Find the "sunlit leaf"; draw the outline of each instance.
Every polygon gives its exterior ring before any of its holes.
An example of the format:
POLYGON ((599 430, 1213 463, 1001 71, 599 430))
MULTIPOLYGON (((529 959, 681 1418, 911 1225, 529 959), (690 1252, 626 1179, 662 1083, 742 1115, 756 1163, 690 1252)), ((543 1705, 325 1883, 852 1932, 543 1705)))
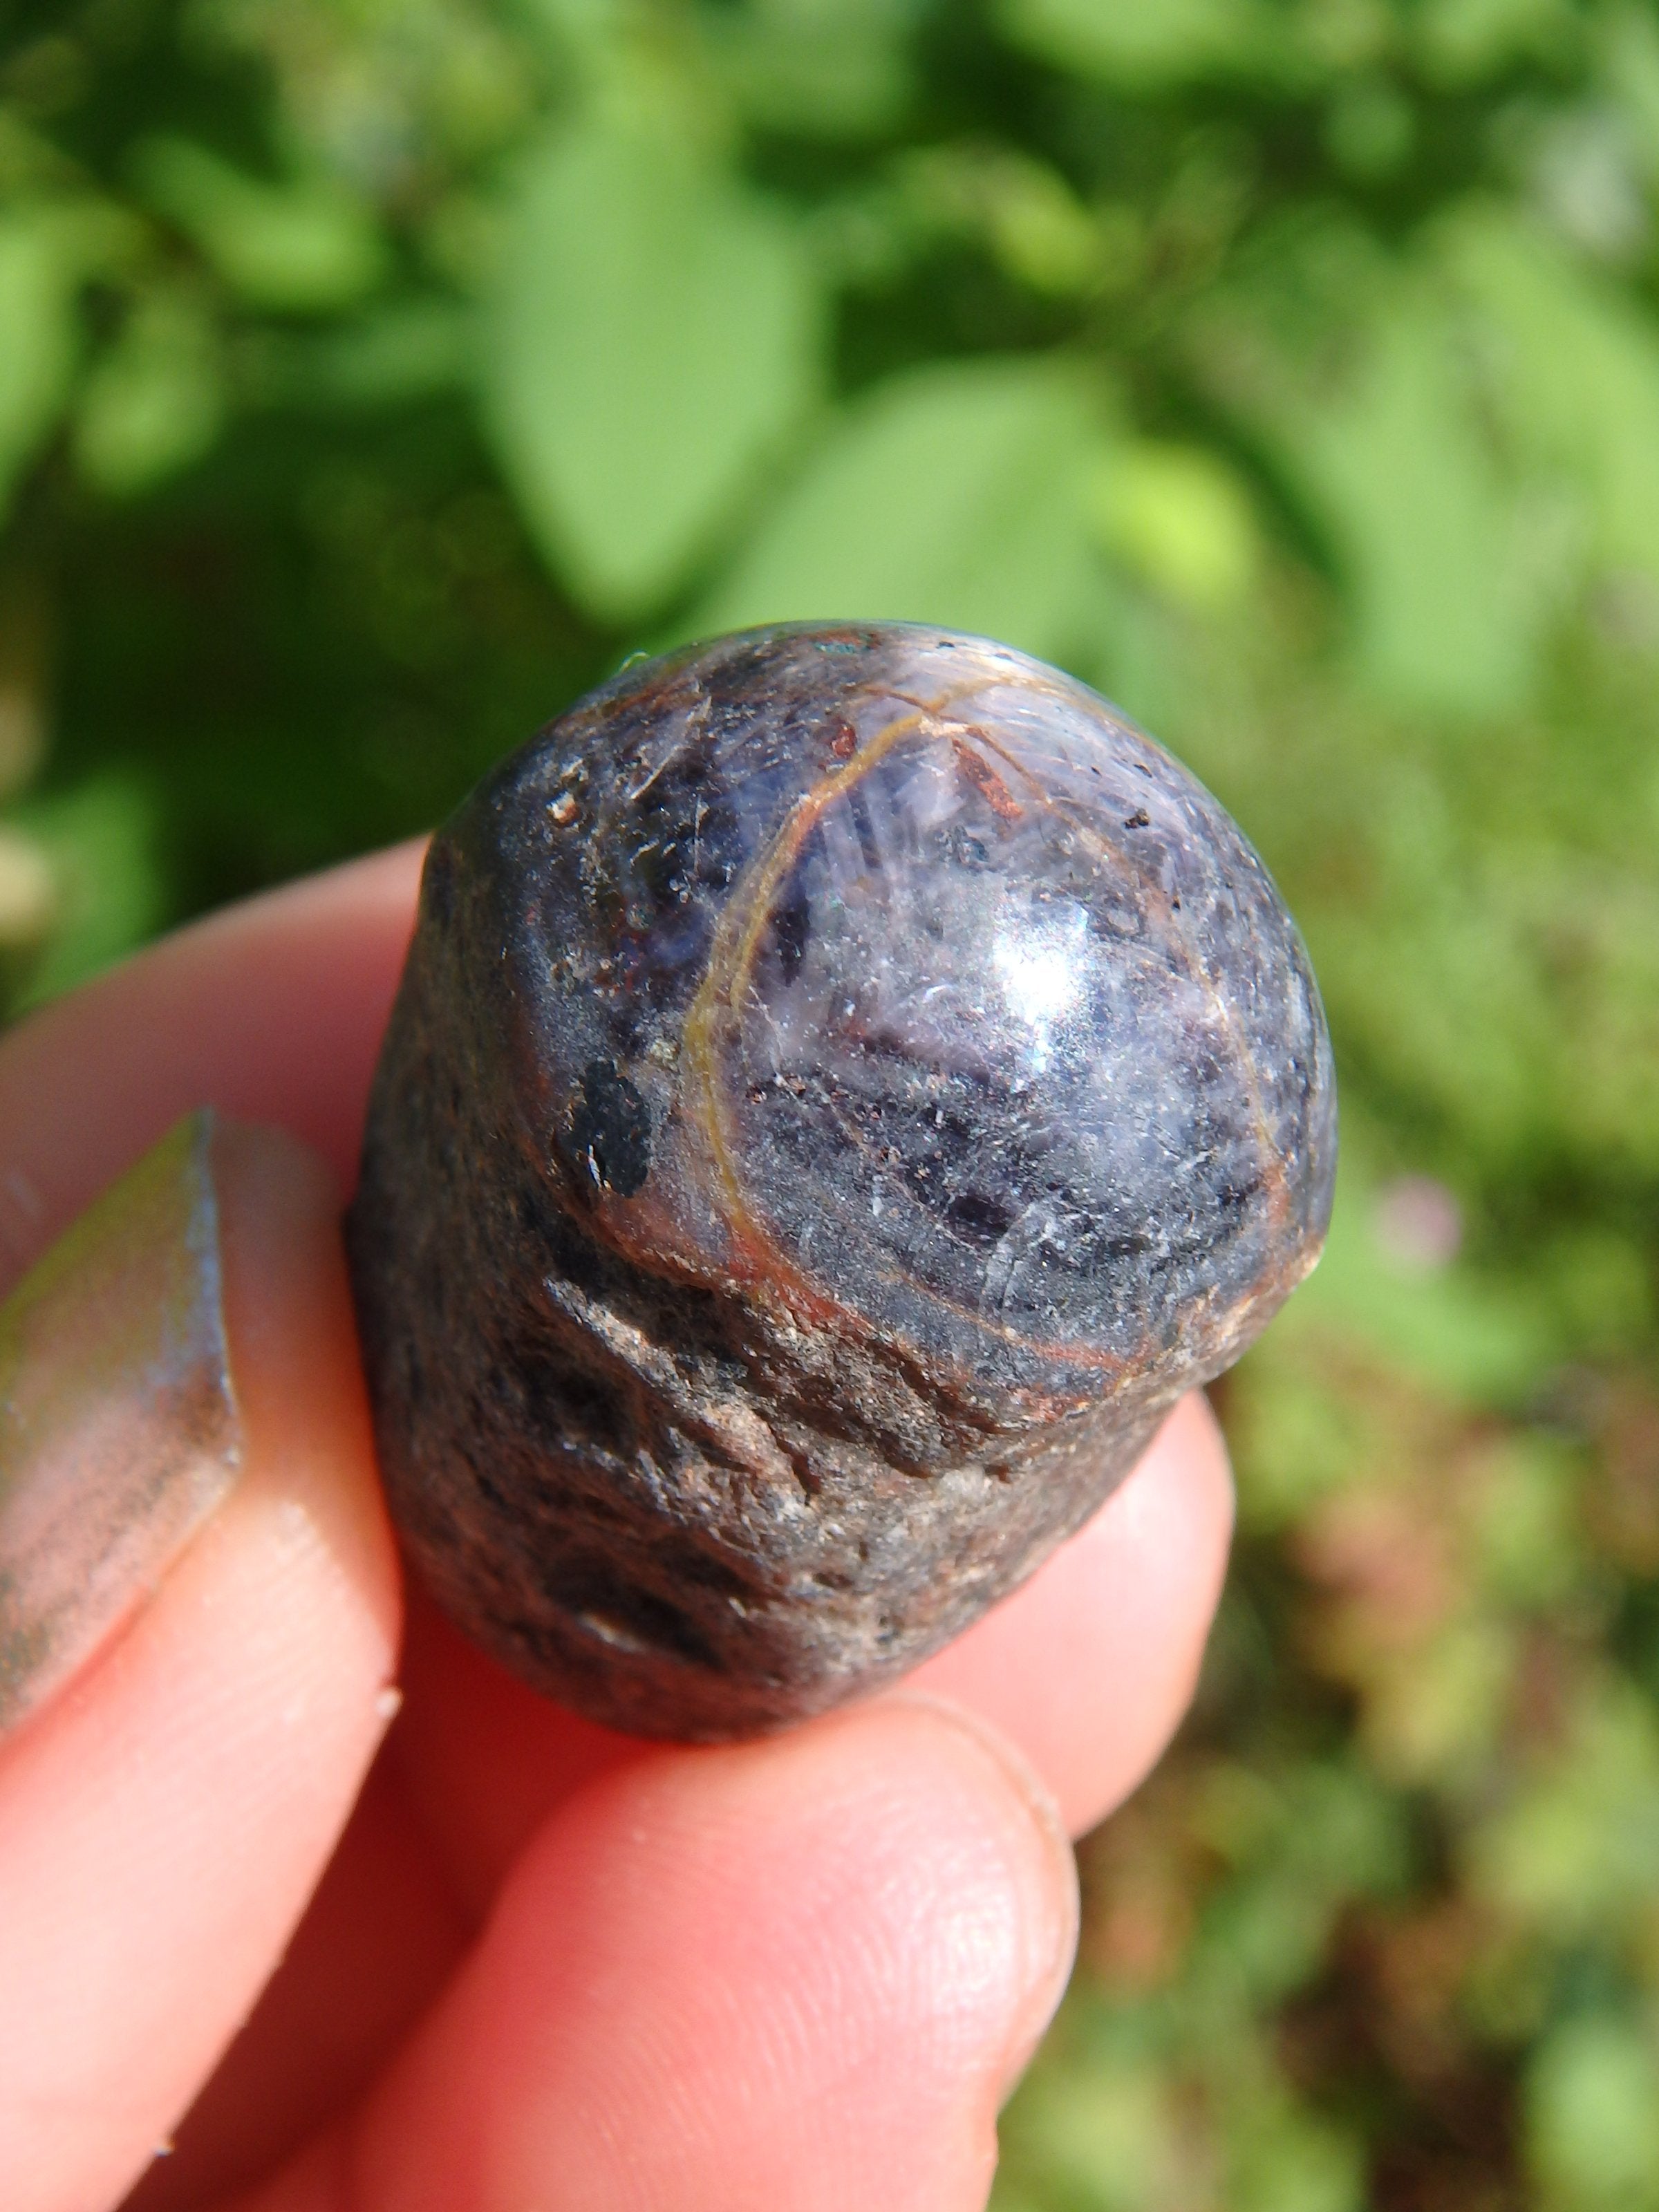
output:
MULTIPOLYGON (((1497 805, 1507 754, 1500 748, 1480 798, 1454 799, 1398 757, 1379 781, 1365 827, 1366 864, 1379 872, 1370 896, 1321 913, 1315 933, 1322 988, 1345 1035, 1453 1128, 1491 1170, 1513 1176, 1546 1152, 1577 1158, 1584 1171, 1652 1173, 1659 1163, 1659 1093, 1645 1074, 1659 1053, 1659 885, 1641 860, 1578 858, 1552 842, 1549 801, 1540 791, 1507 838, 1473 811, 1497 805)), ((1614 785, 1592 793, 1607 811, 1609 831, 1632 809, 1643 823, 1641 793, 1614 785)), ((1571 773, 1588 779, 1595 757, 1584 746, 1571 773)))
POLYGON ((1273 2100, 1247 2100, 1238 2126, 1225 2199, 1230 2212, 1360 2212, 1365 2202, 1362 2148, 1352 2136, 1286 2097, 1273 2100))
POLYGON ((769 621, 818 617, 915 619, 990 635, 1038 653, 1062 657, 1100 617, 1091 605, 1105 589, 1089 545, 1085 489, 1102 435, 1096 410, 1081 380, 1045 361, 1012 360, 929 368, 896 377, 852 407, 694 618, 692 627, 712 631, 769 621))
POLYGON ((1583 26, 1570 0, 1425 0, 1413 27, 1418 51, 1429 74, 1442 83, 1461 85, 1477 81, 1522 59, 1555 58, 1571 52, 1583 26))
POLYGON ((1323 131, 1325 143, 1339 168, 1351 177, 1372 185, 1398 173, 1411 156, 1418 121, 1412 103, 1398 88, 1378 76, 1358 76, 1339 88, 1325 114, 1323 131))
POLYGON ((448 299, 404 297, 315 331, 268 333, 258 354, 258 387, 264 398, 367 414, 470 390, 475 376, 478 336, 477 315, 468 304, 448 299))
POLYGON ((149 201, 188 234, 231 287, 257 307, 319 313, 353 303, 380 283, 387 268, 386 249, 374 216, 365 203, 335 181, 320 178, 270 183, 251 176, 198 144, 179 138, 156 138, 143 146, 137 167, 149 201))
POLYGON ((20 812, 20 822, 51 867, 56 890, 54 921, 41 957, 29 975, 26 1003, 41 1002, 76 986, 152 936, 163 918, 166 893, 157 847, 156 805, 152 793, 130 775, 109 773, 89 780, 73 790, 31 801, 20 812))
POLYGON ((1615 1926, 1652 1896, 1652 1869, 1659 1855, 1659 1735, 1650 1703, 1618 1674, 1605 1670, 1583 1677, 1571 1710, 1556 1717, 1550 1758, 1537 1761, 1474 1832, 1469 1842, 1470 1875, 1482 1893, 1543 1934, 1580 1938, 1615 1926))
POLYGON ((1302 75, 1307 66, 1285 12, 1263 0, 1001 0, 999 20, 1012 40, 1058 64, 1133 89, 1148 91, 1212 76, 1302 75))
POLYGON ((85 383, 76 421, 75 456, 82 477, 99 489, 121 496, 139 493, 198 459, 211 447, 222 424, 226 401, 216 335, 199 304, 185 295, 161 294, 140 302, 115 345, 94 365, 85 383))
POLYGON ((1492 714, 1527 698, 1535 677, 1547 580, 1527 537, 1525 517, 1491 447, 1451 295, 1421 272, 1331 256, 1327 267, 1310 258, 1310 276, 1325 295, 1309 332, 1282 334, 1244 287, 1211 345, 1211 368, 1269 451, 1276 468, 1325 544, 1350 610, 1361 666, 1377 691, 1410 707, 1492 714))
POLYGON ((902 122, 914 91, 910 46, 922 10, 917 0, 753 0, 747 7, 711 10, 707 27, 711 50, 744 112, 762 126, 830 138, 862 137, 890 131, 902 122))
POLYGON ((802 235, 788 216, 762 197, 641 133, 594 125, 551 140, 530 163, 519 185, 511 240, 499 271, 483 365, 487 418, 510 486, 533 532, 581 599, 605 617, 618 620, 647 610, 678 584, 733 514, 816 398, 820 320, 816 280, 802 235))
POLYGON ((1614 105, 1631 137, 1638 158, 1650 181, 1659 180, 1659 23, 1641 0, 1616 3, 1601 11, 1595 29, 1601 76, 1606 95, 1614 105))
POLYGON ((1646 2212, 1659 2204, 1659 2048, 1636 2021, 1613 2014, 1597 2013, 1565 2021, 1551 2033, 1534 2059, 1526 2086, 1530 2160, 1549 2212, 1646 2212))
POLYGON ((1444 246, 1449 266, 1494 325, 1492 385, 1503 418, 1527 464, 1577 483, 1587 501, 1589 551, 1603 568, 1634 568, 1659 582, 1659 326, 1630 299, 1584 273, 1533 229, 1503 215, 1486 214, 1461 220, 1448 229, 1444 246))
POLYGON ((1094 520, 1104 547, 1166 596, 1204 611, 1235 606, 1245 597, 1261 566, 1262 545, 1249 494, 1237 472, 1218 455, 1202 447, 1135 440, 1107 455, 1091 488, 1094 520))
POLYGON ((70 238, 55 210, 19 212, 0 222, 0 514, 3 514, 16 479, 52 429, 66 400, 76 356, 76 291, 82 270, 70 238))
POLYGON ((1082 2062, 1041 2069, 1012 2100, 1003 2123, 1004 2164, 992 2202, 993 2212, 1018 2212, 1021 2207, 1076 2203, 1093 2212, 1136 2212, 1178 2202, 1184 2136, 1167 2081, 1154 2063, 1124 2062, 1092 2050, 1082 2062))
POLYGON ((449 301, 410 300, 340 331, 319 368, 319 381, 325 393, 345 404, 366 407, 395 405, 464 386, 477 350, 477 333, 475 316, 449 301))
POLYGON ((893 166, 884 191, 866 206, 866 217, 889 234, 886 247, 893 265, 902 266, 907 253, 918 255, 957 241, 985 252, 1018 283, 1056 299, 1088 294, 1098 287, 1109 268, 1115 249, 1095 210, 1087 206, 1054 166, 1026 159, 1006 149, 971 142, 919 149, 893 166))
POLYGON ((1305 421, 1285 457, 1333 531, 1340 567, 1351 586, 1361 654, 1377 683, 1406 702, 1486 712, 1511 706, 1526 696, 1534 672, 1535 640, 1523 585, 1513 507, 1483 446, 1447 317, 1432 296, 1408 294, 1391 303, 1367 335, 1365 357, 1352 381, 1305 421))

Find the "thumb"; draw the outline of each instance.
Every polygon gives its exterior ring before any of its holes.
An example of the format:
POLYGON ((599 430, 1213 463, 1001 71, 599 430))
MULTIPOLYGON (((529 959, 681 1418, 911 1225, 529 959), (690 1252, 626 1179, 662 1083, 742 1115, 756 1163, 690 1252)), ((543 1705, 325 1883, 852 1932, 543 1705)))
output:
POLYGON ((343 1825, 384 1723, 397 1626, 396 1571, 377 1496, 330 1181, 319 1162, 287 1136, 196 1115, 164 1139, 50 1251, 0 1311, 0 2163, 7 2212, 86 2212, 118 2199, 191 2099, 272 1968, 343 1825))
POLYGON ((1063 1987, 1075 1932, 1075 1869, 1054 1809, 1023 1761, 989 1729, 947 1706, 900 1693, 755 1744, 656 1752, 576 1791, 532 1839, 505 1884, 472 1956, 360 2111, 313 2147, 247 2212, 514 2212, 552 2203, 568 2212, 969 2212, 984 2204, 994 2161, 996 2104, 1029 2055, 1063 1987))

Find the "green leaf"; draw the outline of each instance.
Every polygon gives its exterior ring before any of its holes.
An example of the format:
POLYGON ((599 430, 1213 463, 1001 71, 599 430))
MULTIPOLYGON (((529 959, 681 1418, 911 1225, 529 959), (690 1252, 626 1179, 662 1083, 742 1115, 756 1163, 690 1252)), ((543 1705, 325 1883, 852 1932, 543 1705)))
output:
POLYGON ((380 415, 451 394, 471 394, 479 351, 477 313, 471 304, 445 297, 404 296, 314 329, 262 332, 256 349, 245 349, 239 362, 246 384, 262 404, 380 415))
POLYGON ((911 100, 913 74, 908 49, 922 9, 916 0, 752 0, 747 8, 712 10, 704 28, 713 54, 747 117, 764 127, 807 137, 856 137, 891 131, 901 124, 911 100))
POLYGON ((1546 580, 1479 411, 1455 299, 1435 275, 1413 266, 1379 264, 1343 237, 1316 240, 1237 295, 1204 339, 1218 395, 1238 409, 1327 547, 1349 607, 1361 669, 1378 694, 1410 708, 1483 715, 1514 708, 1527 697, 1534 679, 1546 580))
POLYGON ((1525 2089, 1531 2164, 1546 2192, 1543 2202, 1559 2212, 1645 2212, 1659 2204, 1659 2053, 1635 2024, 1613 2016, 1594 2015, 1565 2022, 1549 2035, 1534 2059, 1525 2089))
POLYGON ((1596 25, 1599 70, 1606 96, 1619 111, 1639 161, 1650 181, 1659 180, 1659 26, 1648 7, 1632 1, 1604 11, 1596 25))
POLYGON ((1205 447, 1134 440, 1107 458, 1092 488, 1095 523, 1106 549, 1167 598, 1200 611, 1222 611, 1243 600, 1261 566, 1261 545, 1249 491, 1235 469, 1205 447))
POLYGON ((1454 331, 1443 306, 1431 295, 1409 288, 1392 301, 1367 335, 1366 356, 1349 386, 1301 424, 1295 465, 1333 530, 1351 584, 1361 657, 1380 688, 1407 704, 1484 712, 1511 708, 1527 695, 1534 671, 1534 638, 1522 583, 1513 510, 1482 441, 1459 367, 1454 331))
POLYGON ((1230 1997, 1246 1994, 1256 2007, 1278 2001, 1316 1975, 1335 1919, 1349 1899, 1397 1889, 1407 1867, 1407 1839, 1400 1807, 1377 1776, 1355 1760, 1290 1763, 1270 1783, 1264 1774, 1212 1768, 1201 1818, 1209 1842, 1234 1863, 1232 1877, 1213 1895, 1200 1930, 1200 1971, 1215 1978, 1230 1997))
POLYGON ((1493 385, 1501 414, 1523 463, 1542 475, 1569 477, 1586 500, 1589 556, 1602 568, 1631 568, 1659 581, 1659 331, 1632 300, 1584 272, 1524 222, 1493 210, 1461 219, 1445 233, 1443 249, 1449 269, 1493 325, 1493 385))
POLYGON ((591 125, 546 144, 523 173, 491 309, 484 372, 486 417, 509 485, 532 532, 585 605, 618 622, 647 611, 678 586, 733 518, 817 396, 822 313, 817 286, 799 227, 766 199, 639 131, 591 125))
POLYGON ((40 963, 30 974, 25 1004, 37 1004, 71 988, 144 942, 162 923, 165 908, 163 880, 156 849, 156 811, 150 792, 123 773, 113 771, 89 780, 70 791, 32 801, 17 811, 18 823, 40 849, 52 870, 58 894, 55 924, 40 963))
POLYGON ((1439 84, 1462 86, 1489 77, 1523 58, 1548 60, 1571 48, 1582 27, 1570 0, 1425 0, 1413 24, 1414 41, 1426 74, 1439 84))
POLYGON ((82 394, 76 424, 75 453, 81 473, 96 488, 118 496, 137 495, 201 458, 213 446, 223 421, 225 399, 216 332, 198 302, 185 295, 163 293, 139 302, 116 345, 91 369, 82 394))
POLYGON ((1469 1880, 1494 1906, 1538 1932, 1581 1940, 1591 1932, 1613 1929, 1650 1903, 1659 1842, 1659 1735, 1650 1700, 1623 1675, 1604 1666, 1583 1675, 1572 1705, 1557 1720, 1547 1757, 1520 1770, 1508 1795, 1474 1830, 1468 1844, 1469 1880))
POLYGON ((1082 380, 1049 362, 1016 358, 928 368, 896 376, 850 408, 807 468, 696 616, 691 628, 711 631, 777 620, 823 617, 915 619, 992 635, 1045 657, 1066 657, 1095 621, 1107 586, 1090 548, 1085 489, 1102 444, 1097 410, 1082 380))
POLYGON ((988 256, 1014 283, 1054 298, 1073 297, 1096 290, 1111 264, 1114 252, 1097 213, 1079 198, 1057 168, 993 143, 959 141, 915 150, 893 165, 887 185, 864 200, 842 203, 842 239, 855 239, 863 252, 877 248, 866 268, 890 281, 902 267, 945 246, 965 246, 988 256))
POLYGON ((1231 2212, 1362 2212, 1366 2201, 1361 2147, 1354 2136, 1285 2097, 1264 2105, 1250 2099, 1237 2116, 1233 2154, 1225 2198, 1231 2212))
POLYGON ((14 215, 0 223, 0 514, 3 513, 17 479, 52 430, 67 398, 78 349, 75 294, 82 274, 82 258, 57 210, 44 209, 14 215))
POLYGON ((342 185, 323 178, 272 184, 249 176, 199 145, 180 139, 159 137, 146 143, 137 163, 140 184, 150 203, 185 232, 232 289, 257 307, 282 311, 322 313, 355 302, 380 283, 388 265, 385 244, 372 211, 342 185))
POLYGON ((1216 76, 1298 77, 1306 66, 1285 13, 1259 0, 1003 0, 999 13, 1001 27, 1014 42, 1060 66, 1143 94, 1216 76))
POLYGON ((992 2212, 1014 2212, 1024 2200, 1016 2191, 1024 2182, 1033 2208, 1075 2204, 1089 2212, 1140 2212, 1141 2208, 1179 2202, 1184 2135, 1174 2100, 1155 2065, 1114 2063, 1091 2051, 1085 2063, 1040 2068, 1014 2097, 1002 2124, 1005 2168, 1000 2169, 992 2212))
POLYGON ((408 300, 368 314, 361 322, 347 324, 319 342, 307 361, 308 396, 366 410, 392 408, 467 386, 477 346, 476 320, 468 308, 447 300, 408 300))

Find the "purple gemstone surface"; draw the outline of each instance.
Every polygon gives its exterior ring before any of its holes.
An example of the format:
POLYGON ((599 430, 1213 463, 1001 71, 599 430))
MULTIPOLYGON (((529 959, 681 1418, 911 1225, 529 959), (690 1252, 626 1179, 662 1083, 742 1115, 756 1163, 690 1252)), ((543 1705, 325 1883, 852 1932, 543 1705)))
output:
POLYGON ((1216 802, 1168 755, 1085 687, 1006 647, 915 625, 793 626, 731 637, 628 669, 494 772, 434 842, 416 938, 376 1082, 350 1246, 383 1461, 404 1536, 440 1596, 481 1641, 553 1694, 616 1726, 689 1737, 744 1734, 820 1708, 913 1664, 1021 1579, 1119 1481, 1175 1397, 1234 1360, 1316 1259, 1328 1215, 1335 1145, 1329 1043, 1305 953, 1262 864, 1216 802))

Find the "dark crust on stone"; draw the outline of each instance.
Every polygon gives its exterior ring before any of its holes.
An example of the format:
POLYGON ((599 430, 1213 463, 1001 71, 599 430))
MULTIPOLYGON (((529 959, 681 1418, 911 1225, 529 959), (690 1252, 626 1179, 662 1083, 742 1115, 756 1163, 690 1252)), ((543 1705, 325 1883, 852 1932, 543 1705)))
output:
MULTIPOLYGON (((1177 1395, 1235 1359, 1316 1258, 1328 1213, 1335 1133, 1328 1044, 1304 954, 1260 863, 1206 793, 1091 693, 1003 648, 904 625, 757 632, 626 672, 495 771, 437 837, 428 860, 419 921, 375 1080, 349 1243, 383 1469, 403 1537, 437 1597, 488 1649, 562 1702, 630 1732, 707 1740, 756 1733, 819 1710, 911 1667, 1024 1577, 1115 1486, 1177 1395), (862 1006, 852 1096, 777 1044, 795 1015, 867 987, 873 947, 811 842, 839 806, 851 866, 886 896, 879 837, 921 794, 950 802, 924 888, 983 912, 988 867, 1036 865, 1054 915, 1094 916, 1085 975, 1099 1020, 1133 1024, 1126 1134, 1100 1121, 1100 1066, 1076 1050, 1047 1146, 1048 1183, 1030 1183, 1029 1082, 1009 1089, 976 1006, 971 1080, 866 1039, 913 1000, 862 1006), (1195 1158, 1158 1167, 1163 1095, 1195 1158), (1052 723, 1064 733, 1054 793, 1032 780, 1052 723), (1034 720, 1000 750, 1009 699, 1034 720), (1092 1196, 1077 1163, 1107 1161, 1092 1196), (1158 1170, 1179 1201, 1133 1181, 1158 1170)), ((1025 992, 1049 988, 1049 905, 1031 906, 1025 992)))

